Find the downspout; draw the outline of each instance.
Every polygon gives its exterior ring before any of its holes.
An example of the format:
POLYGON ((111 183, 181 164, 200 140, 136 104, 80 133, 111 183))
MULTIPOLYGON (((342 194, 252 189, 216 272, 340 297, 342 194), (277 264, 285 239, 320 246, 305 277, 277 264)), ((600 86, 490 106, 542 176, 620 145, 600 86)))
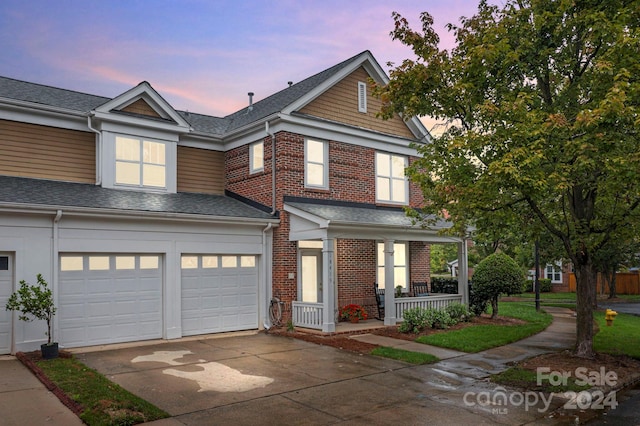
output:
MULTIPOLYGON (((58 209, 53 220, 53 233, 52 237, 53 239, 52 262, 52 288, 54 296, 54 306, 58 306, 58 300, 59 290, 58 285, 59 263, 59 223, 63 215, 63 211, 58 209)), ((57 317, 54 316, 54 323, 52 329, 52 334, 55 334, 55 330, 57 330, 57 317)), ((54 336, 50 336, 54 342, 54 336)))
POLYGON ((102 157, 103 151, 102 136, 101 132, 96 129, 92 126, 91 119, 94 115, 92 111, 87 117, 87 124, 89 129, 98 135, 96 143, 96 185, 99 186, 101 185, 102 177, 102 157))
POLYGON ((275 157, 276 151, 276 141, 275 136, 270 130, 268 120, 265 123, 265 130, 267 134, 271 137, 272 157, 272 208, 271 215, 274 215, 276 212, 276 155, 275 157))
POLYGON ((271 262, 271 256, 267 256, 269 252, 267 244, 267 233, 273 228, 273 224, 269 223, 262 231, 262 257, 264 282, 262 294, 264 294, 264 302, 262 303, 263 309, 263 324, 265 329, 269 330, 272 325, 269 318, 269 309, 272 293, 272 274, 269 267, 268 267, 271 262))

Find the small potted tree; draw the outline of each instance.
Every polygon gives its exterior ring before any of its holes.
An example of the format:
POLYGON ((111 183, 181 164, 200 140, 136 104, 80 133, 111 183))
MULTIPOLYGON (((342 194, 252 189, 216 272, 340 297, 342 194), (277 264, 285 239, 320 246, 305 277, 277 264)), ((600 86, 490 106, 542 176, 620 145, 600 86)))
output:
POLYGON ((41 345, 42 356, 45 360, 58 357, 58 342, 52 343, 52 320, 57 308, 54 305, 52 292, 42 275, 38 273, 37 278, 37 285, 31 285, 24 280, 20 281, 20 288, 9 297, 6 306, 6 310, 16 311, 20 312, 18 318, 23 321, 29 322, 35 319, 46 321, 48 342, 41 345))

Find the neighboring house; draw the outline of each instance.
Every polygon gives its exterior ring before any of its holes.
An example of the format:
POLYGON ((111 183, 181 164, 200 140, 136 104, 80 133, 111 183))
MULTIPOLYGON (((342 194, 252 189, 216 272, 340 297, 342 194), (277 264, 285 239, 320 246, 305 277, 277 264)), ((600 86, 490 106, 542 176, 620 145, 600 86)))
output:
MULTIPOLYGON (((551 281, 553 292, 565 292, 569 291, 569 276, 571 272, 571 265, 569 264, 563 265, 562 261, 555 261, 557 262, 547 264, 541 267, 539 273, 539 277, 545 279, 550 279, 551 281)), ((535 268, 528 270, 528 274, 527 278, 531 280, 535 279, 535 268)))
MULTIPOLYGON (((419 189, 405 178, 404 169, 417 156, 413 143, 427 143, 429 135, 417 118, 383 121, 375 117, 381 102, 369 95, 368 78, 384 84, 388 79, 368 50, 224 118, 174 110, 146 81, 112 99, 0 77, 0 301, 2 305, 21 279, 33 282, 39 272, 50 282, 58 310, 54 323, 54 338, 64 348, 269 327, 267 311, 272 295, 285 301, 284 317, 295 324, 334 332, 338 306, 355 302, 375 313, 374 282, 386 287, 386 306, 393 306, 395 284, 408 290, 411 282, 429 280, 429 243, 456 243, 466 263, 466 246, 461 240, 439 235, 439 227, 430 230, 411 223, 402 208, 423 203, 419 189)), ((0 314, 0 353, 34 349, 44 340, 42 324, 18 322, 16 316, 2 310, 0 314)), ((396 323, 396 312, 389 308, 384 323, 396 323)), ((461 286, 462 300, 466 300, 466 286, 461 286)))

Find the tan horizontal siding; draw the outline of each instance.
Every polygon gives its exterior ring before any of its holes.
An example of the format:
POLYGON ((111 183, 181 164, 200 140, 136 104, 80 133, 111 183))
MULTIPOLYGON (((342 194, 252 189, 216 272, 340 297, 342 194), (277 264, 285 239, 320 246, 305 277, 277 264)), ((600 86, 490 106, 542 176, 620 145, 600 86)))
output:
POLYGON ((213 194, 224 194, 224 153, 220 152, 182 146, 178 146, 177 157, 178 164, 177 169, 177 188, 178 192, 189 192, 213 194))
POLYGON ((307 114, 385 133, 413 139, 415 137, 400 117, 396 115, 393 119, 385 120, 376 117, 382 106, 381 101, 371 95, 371 88, 367 86, 367 113, 358 112, 358 81, 368 83, 369 76, 363 67, 360 67, 310 103, 301 109, 300 112, 307 114))
POLYGON ((4 120, 0 120, 0 174, 14 176, 40 178, 87 183, 95 183, 95 134, 91 132, 83 132, 4 120))
POLYGON ((142 99, 138 99, 138 100, 120 110, 131 113, 149 116, 156 117, 161 117, 146 101, 142 99))

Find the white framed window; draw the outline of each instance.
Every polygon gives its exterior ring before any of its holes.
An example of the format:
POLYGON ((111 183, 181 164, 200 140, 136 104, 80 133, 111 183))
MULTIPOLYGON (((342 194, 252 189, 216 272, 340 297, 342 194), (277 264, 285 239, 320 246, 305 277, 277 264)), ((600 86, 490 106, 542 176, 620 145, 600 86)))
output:
POLYGON ((166 188, 166 144, 163 142, 154 141, 128 136, 123 136, 119 135, 115 137, 115 185, 122 185, 140 187, 166 188))
POLYGON ((314 188, 319 188, 324 189, 328 188, 328 143, 326 142, 307 139, 305 141, 305 187, 314 188))
MULTIPOLYGON (((393 256, 394 260, 394 288, 401 285, 403 293, 408 291, 408 244, 404 242, 394 242, 394 252, 393 256)), ((377 280, 378 288, 385 288, 385 263, 384 242, 377 242, 377 280)))
POLYGON ((405 175, 405 169, 407 165, 407 158, 403 156, 377 152, 376 155, 376 201, 398 204, 407 204, 408 185, 408 181, 405 175))
POLYGON ((358 111, 362 113, 367 113, 367 86, 365 82, 358 82, 358 111))
POLYGON ((547 264, 545 270, 545 278, 550 279, 552 283, 562 283, 562 267, 560 262, 556 262, 555 264, 547 264))
POLYGON ((250 173, 256 173, 264 170, 264 142, 260 141, 250 145, 249 153, 250 173))

